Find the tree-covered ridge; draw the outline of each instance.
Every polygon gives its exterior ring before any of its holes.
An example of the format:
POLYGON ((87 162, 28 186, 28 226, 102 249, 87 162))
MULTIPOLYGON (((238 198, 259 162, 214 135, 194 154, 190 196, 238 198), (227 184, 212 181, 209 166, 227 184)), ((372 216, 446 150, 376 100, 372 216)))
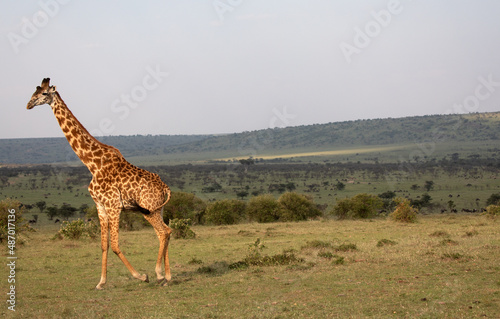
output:
MULTIPOLYGON (((315 147, 320 148, 359 145, 383 145, 405 143, 411 143, 461 141, 475 141, 496 140, 500 139, 500 112, 494 113, 480 113, 464 115, 439 115, 397 118, 361 120, 282 128, 277 128, 213 137, 189 144, 199 151, 209 151, 237 149, 242 153, 246 150, 256 149, 261 152, 264 148, 276 150, 309 147, 315 147)), ((181 150, 177 148, 172 148, 171 152, 181 150)))
MULTIPOLYGON (((0 139, 0 164, 30 164, 53 163, 61 163, 75 161, 79 161, 65 138, 36 138, 14 139, 0 139)), ((168 148, 177 145, 186 144, 203 139, 207 138, 207 135, 136 135, 132 136, 117 136, 97 137, 97 139, 106 144, 111 145, 117 148, 126 156, 160 155, 168 152, 168 148)))
MULTIPOLYGON (((336 148, 346 146, 384 145, 410 143, 496 141, 500 139, 500 112, 480 113, 457 115, 438 115, 350 121, 281 128, 277 128, 222 135, 160 135, 154 136, 148 135, 97 137, 103 142, 117 147, 125 157, 138 156, 155 156, 190 153, 219 152, 229 152, 243 156, 253 156, 251 154, 304 148, 315 149, 336 148)), ((28 139, 0 139, 0 163, 18 164, 61 163, 78 160, 64 138, 30 138, 28 139)))

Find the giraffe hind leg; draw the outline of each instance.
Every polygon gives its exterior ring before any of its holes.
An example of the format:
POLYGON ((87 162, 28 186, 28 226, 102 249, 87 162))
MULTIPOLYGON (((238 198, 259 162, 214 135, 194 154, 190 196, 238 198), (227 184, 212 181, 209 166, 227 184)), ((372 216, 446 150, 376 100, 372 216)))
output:
POLYGON ((157 282, 162 285, 166 285, 167 282, 171 280, 171 275, 169 262, 168 255, 168 247, 171 231, 171 229, 164 223, 160 209, 154 212, 149 215, 143 215, 153 227, 156 233, 159 240, 159 249, 158 256, 155 269, 157 276, 157 282))

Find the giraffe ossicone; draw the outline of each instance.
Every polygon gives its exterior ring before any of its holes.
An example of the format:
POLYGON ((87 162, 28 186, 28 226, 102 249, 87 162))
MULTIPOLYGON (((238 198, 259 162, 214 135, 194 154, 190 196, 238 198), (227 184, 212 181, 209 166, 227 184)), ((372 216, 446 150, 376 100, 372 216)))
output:
POLYGON ((102 289, 106 282, 107 266, 107 258, 109 246, 125 265, 133 277, 145 282, 149 281, 147 274, 141 275, 133 268, 119 248, 118 234, 120 213, 124 210, 136 210, 141 212, 154 228, 160 243, 159 251, 155 269, 158 283, 165 286, 171 277, 168 255, 168 247, 171 230, 164 222, 162 215, 163 206, 169 201, 171 194, 170 188, 162 181, 158 175, 137 167, 127 162, 118 149, 100 142, 90 134, 71 112, 57 91, 55 86, 50 86, 50 78, 45 78, 37 88, 27 105, 27 110, 39 105, 48 104, 51 108, 67 140, 76 154, 93 175, 88 188, 89 192, 97 207, 101 229, 101 239, 102 257, 101 278, 95 289, 102 289))

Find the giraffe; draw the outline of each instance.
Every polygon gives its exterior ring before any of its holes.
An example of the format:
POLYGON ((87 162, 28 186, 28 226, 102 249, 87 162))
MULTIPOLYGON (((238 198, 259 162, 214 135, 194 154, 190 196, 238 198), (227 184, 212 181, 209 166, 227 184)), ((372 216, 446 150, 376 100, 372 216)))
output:
POLYGON ((106 282, 108 249, 110 244, 112 250, 126 266, 134 278, 149 283, 148 275, 140 274, 133 268, 119 248, 119 215, 124 210, 135 210, 140 211, 148 222, 153 226, 160 243, 159 251, 155 269, 158 283, 164 287, 171 278, 168 254, 168 247, 171 230, 163 221, 163 206, 169 201, 171 194, 169 187, 163 182, 158 175, 137 167, 127 162, 118 149, 100 142, 90 134, 71 112, 57 91, 55 86, 49 86, 50 78, 45 78, 37 88, 27 105, 27 110, 39 105, 48 104, 51 108, 65 136, 73 150, 92 175, 88 190, 97 207, 101 230, 102 265, 101 270, 101 278, 95 289, 101 290, 106 282))

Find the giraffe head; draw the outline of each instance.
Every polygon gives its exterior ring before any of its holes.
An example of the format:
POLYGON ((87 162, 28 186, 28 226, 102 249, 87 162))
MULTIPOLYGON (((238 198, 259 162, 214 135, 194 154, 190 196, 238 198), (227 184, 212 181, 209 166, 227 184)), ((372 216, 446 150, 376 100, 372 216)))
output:
POLYGON ((27 109, 31 109, 36 106, 38 105, 49 104, 49 105, 52 103, 54 94, 56 93, 56 87, 54 86, 49 86, 50 78, 44 78, 41 84, 41 86, 37 86, 36 91, 35 91, 27 105, 27 109))

